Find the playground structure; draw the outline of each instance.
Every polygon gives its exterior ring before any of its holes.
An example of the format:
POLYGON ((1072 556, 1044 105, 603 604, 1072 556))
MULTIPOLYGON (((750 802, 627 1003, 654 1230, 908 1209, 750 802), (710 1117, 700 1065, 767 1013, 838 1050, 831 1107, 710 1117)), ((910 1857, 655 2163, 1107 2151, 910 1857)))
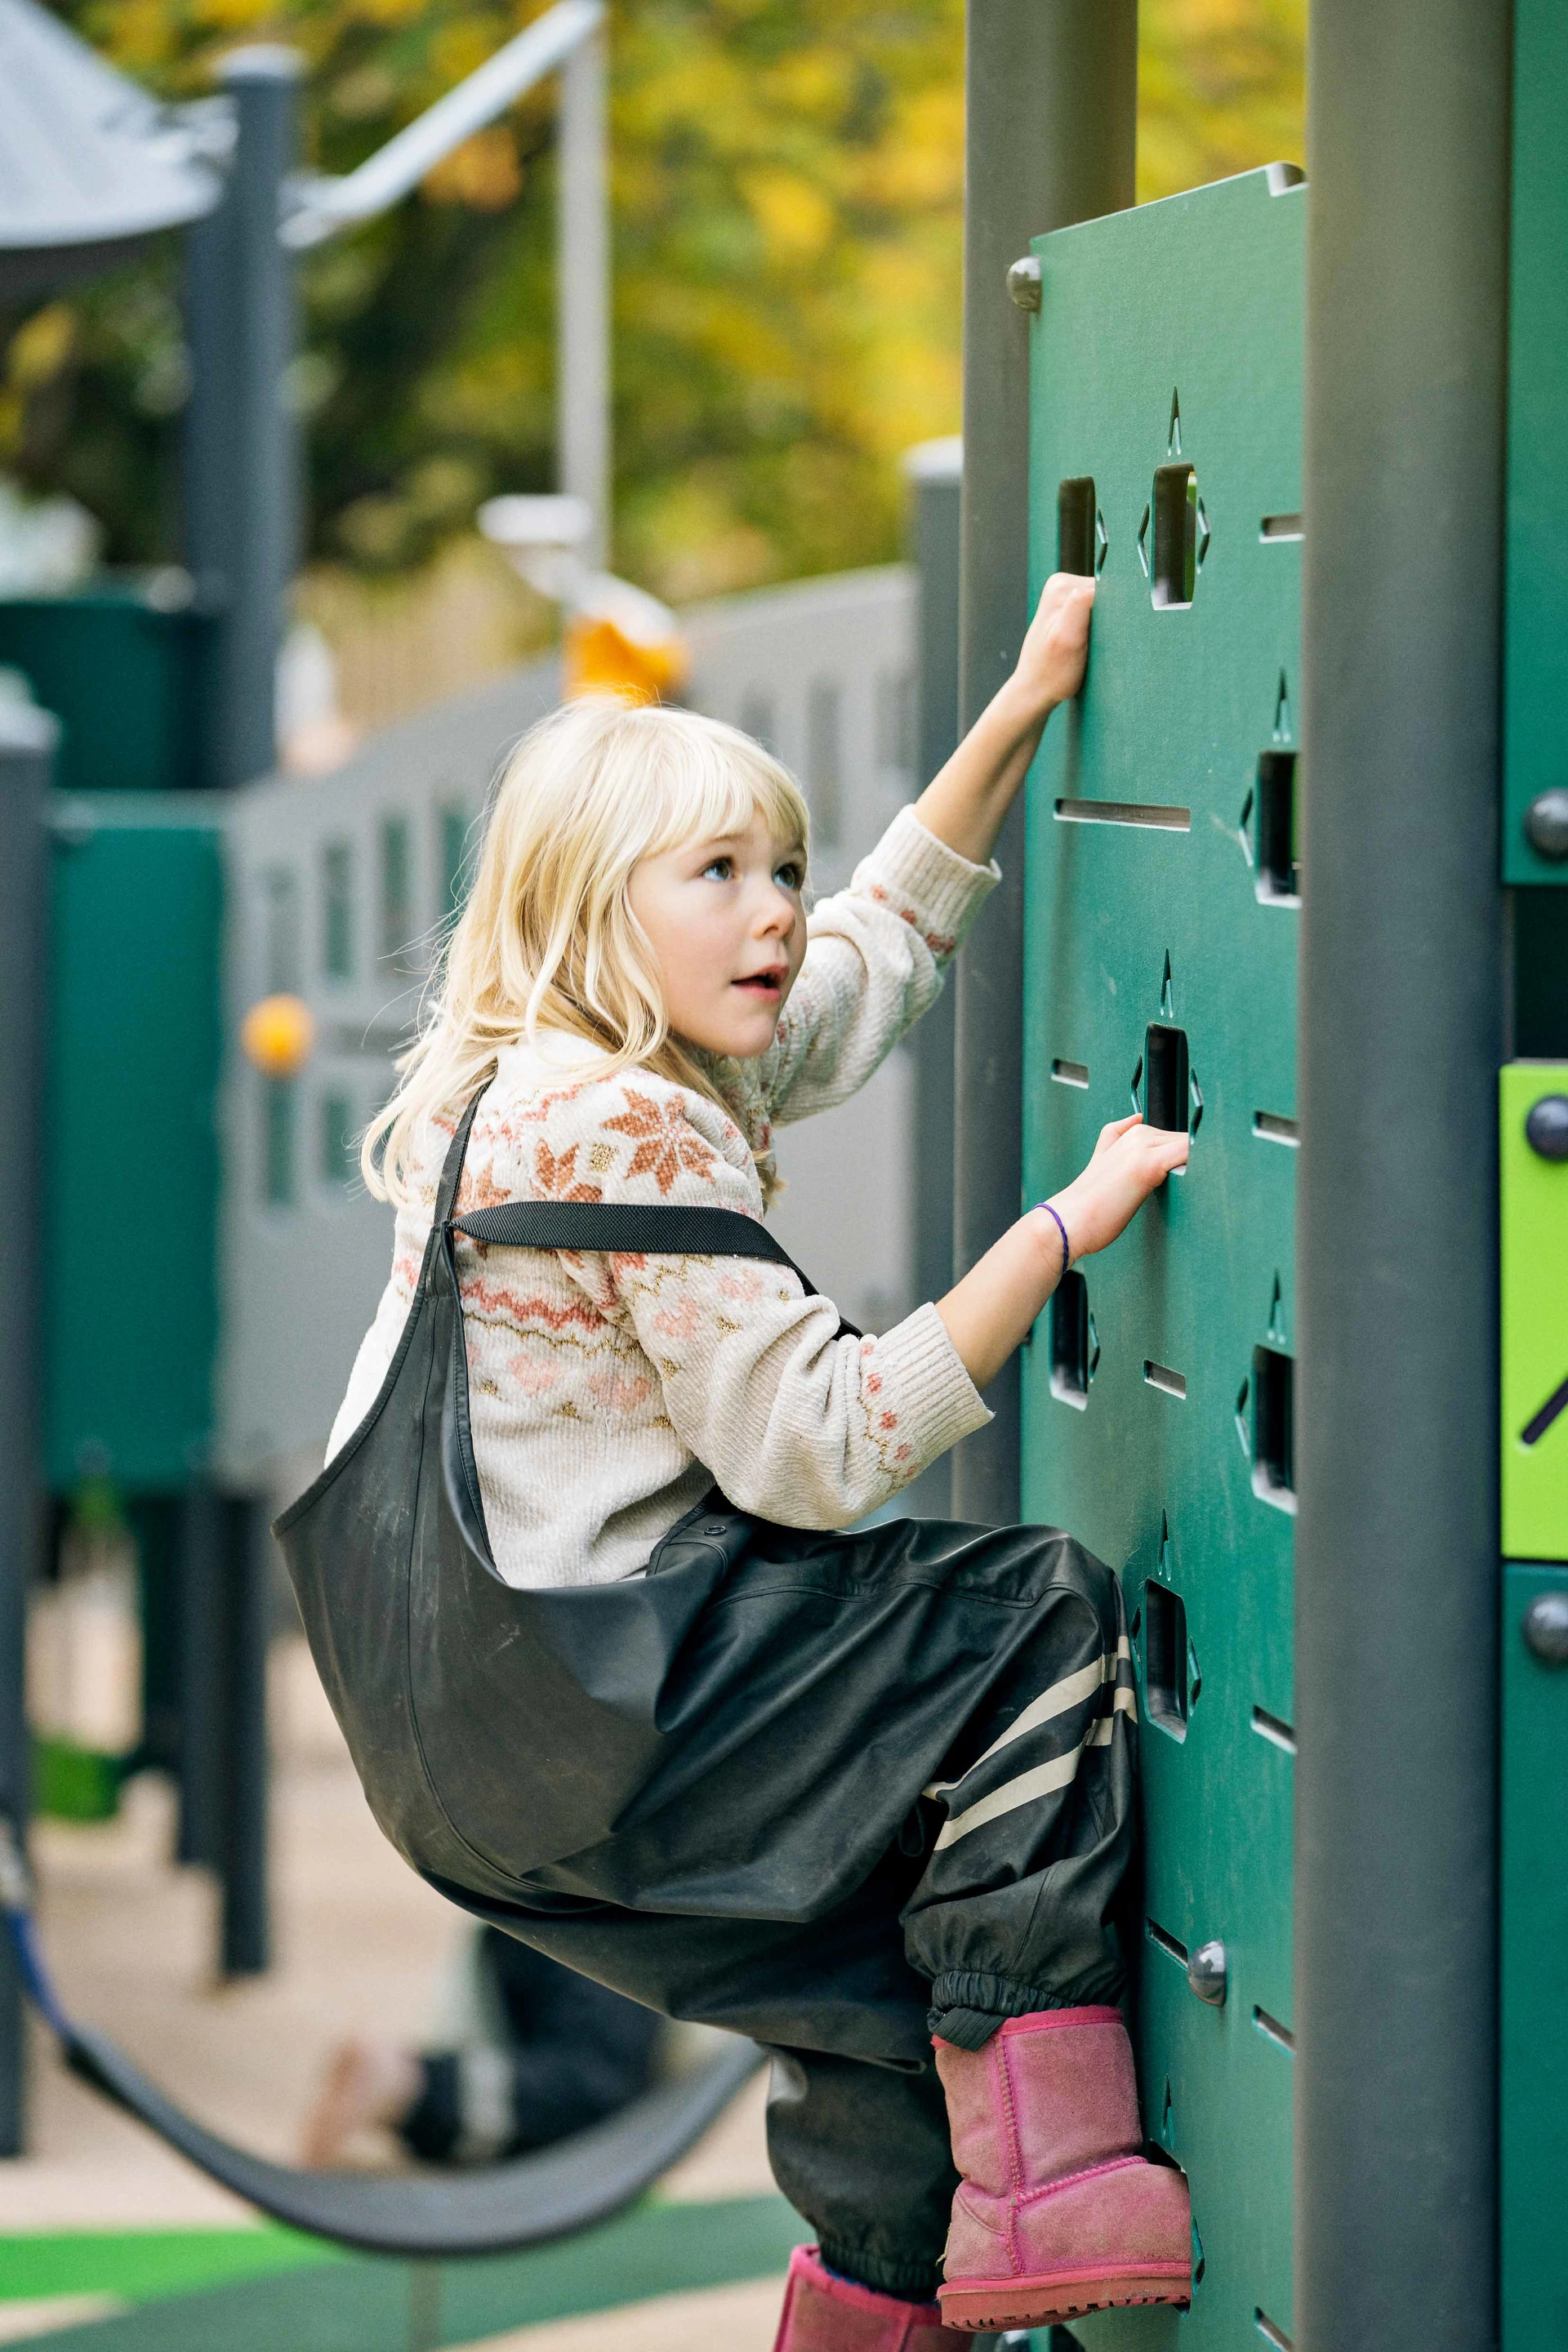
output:
MULTIPOLYGON (((1556 2344, 1568 2283, 1554 2197, 1568 2157, 1560 1988, 1568 1863, 1560 1799, 1568 1648, 1568 1424, 1560 1334, 1568 1236, 1568 814, 1553 729, 1564 633, 1562 270, 1568 39, 1551 7, 1319 0, 1312 20, 1310 184, 1279 170, 1131 210, 1136 18, 1129 1, 994 0, 971 18, 961 709, 972 719, 1007 668, 1035 582, 1059 562, 1102 583, 1082 708, 1054 727, 957 990, 956 1256, 966 1265, 1108 1118, 1131 1107, 1194 1133, 1193 1165, 1115 1259, 1062 1291, 997 1419, 954 1463, 960 1515, 1061 1517, 1124 1570, 1142 1701, 1150 1868, 1137 1924, 1140 2042, 1148 2126, 1193 2178, 1199 2273, 1192 2313, 1081 2322, 1083 2345, 1461 2346, 1556 2344)), ((297 831, 290 786, 266 784, 176 826, 210 878, 222 828, 246 839, 248 941, 226 1020, 174 1052, 184 1085, 268 976, 267 875, 297 831)), ((256 1217, 276 1134, 324 1162, 332 1084, 371 1080, 321 1016, 321 1103, 294 1126, 231 1058, 232 1218, 256 1217)), ((213 1487, 195 1514, 229 1608, 240 1624, 258 1591, 245 1514, 213 1487)), ((412 937, 451 883, 433 778, 406 869, 412 937)), ((207 1228, 169 1214, 155 1161, 137 1215, 215 1265, 207 1228)), ((363 810, 362 874, 391 873, 392 787, 363 810)), ((331 786, 312 786, 311 892, 326 878, 331 786)), ((52 1268, 105 1202, 56 1202, 52 1268)), ((257 1751, 237 1741, 226 1778, 237 1820, 257 1751)), ((90 859, 113 824, 78 843, 61 810, 55 856, 90 859)), ((31 984, 26 922, 5 934, 21 998, 31 984)), ((10 764, 37 789, 47 727, 10 764)), ((464 815, 485 757, 476 747, 450 813, 464 815)), ((108 867, 96 925, 129 895, 108 867)))

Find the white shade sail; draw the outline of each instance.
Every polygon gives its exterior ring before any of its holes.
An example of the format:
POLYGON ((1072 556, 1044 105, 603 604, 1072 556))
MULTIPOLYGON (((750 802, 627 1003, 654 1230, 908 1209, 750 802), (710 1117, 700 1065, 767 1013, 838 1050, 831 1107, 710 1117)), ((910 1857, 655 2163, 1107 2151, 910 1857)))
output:
POLYGON ((134 242, 205 214, 220 194, 220 178, 200 156, 201 131, 194 121, 171 112, 108 65, 35 0, 0 0, 0 296, 14 299, 113 262, 134 242))

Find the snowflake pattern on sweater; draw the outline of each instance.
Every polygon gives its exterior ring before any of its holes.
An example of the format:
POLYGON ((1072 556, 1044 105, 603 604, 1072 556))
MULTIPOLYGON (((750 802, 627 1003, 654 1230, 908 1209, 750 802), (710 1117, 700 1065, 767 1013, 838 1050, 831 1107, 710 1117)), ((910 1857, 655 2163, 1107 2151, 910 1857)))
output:
MULTIPOLYGON (((537 1252, 458 1241, 458 1261, 466 1328, 475 1453, 491 1549, 500 1572, 515 1586, 568 1586, 635 1575, 665 1532, 716 1483, 736 1507, 803 1528, 844 1527, 888 1500, 949 1446, 990 1418, 931 1304, 879 1337, 837 1337, 837 1309, 767 1261, 679 1255, 537 1252)), ((463 1212, 517 1197, 716 1206, 763 1215, 759 1159, 771 1163, 773 1126, 837 1105, 861 1086, 941 989, 942 970, 996 877, 940 844, 904 809, 844 890, 812 909, 805 963, 768 1051, 755 1061, 709 1064, 724 1105, 638 1067, 605 1077, 604 1055, 558 1032, 504 1048, 472 1129, 458 1207, 463 1212)), ((359 1425, 381 1388, 411 1304, 454 1117, 434 1120, 416 1150, 409 1202, 397 1216, 392 1276, 359 1355, 329 1444, 329 1460, 359 1425)))

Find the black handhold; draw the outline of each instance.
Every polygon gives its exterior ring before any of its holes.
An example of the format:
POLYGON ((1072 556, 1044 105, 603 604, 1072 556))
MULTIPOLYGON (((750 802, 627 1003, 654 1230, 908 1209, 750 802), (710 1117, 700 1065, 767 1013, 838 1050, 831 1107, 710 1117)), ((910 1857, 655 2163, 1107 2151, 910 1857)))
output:
POLYGON ((1523 1622, 1523 1635, 1527 1646, 1538 1662, 1553 1666, 1568 1665, 1568 1591, 1554 1591, 1539 1595, 1527 1609, 1523 1622))
POLYGON ((1196 1948, 1189 1958, 1186 1973, 1190 1989, 1205 2002, 1216 2007, 1225 2006, 1227 1991, 1227 1957, 1223 1941, 1212 1940, 1196 1948))
POLYGON ((1527 1117, 1525 1129, 1527 1140, 1537 1154, 1550 1160, 1561 1161, 1568 1159, 1568 1096, 1554 1094, 1542 1097, 1533 1104, 1527 1117))
POLYGON ((1568 858, 1568 789, 1558 787, 1540 793, 1530 803, 1524 817, 1524 831, 1531 845, 1540 856, 1555 863, 1568 858))

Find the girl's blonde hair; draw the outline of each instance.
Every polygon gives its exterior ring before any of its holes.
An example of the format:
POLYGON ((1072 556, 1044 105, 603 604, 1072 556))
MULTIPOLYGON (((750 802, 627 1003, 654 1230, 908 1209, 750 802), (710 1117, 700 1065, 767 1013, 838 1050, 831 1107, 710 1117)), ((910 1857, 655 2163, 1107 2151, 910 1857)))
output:
POLYGON ((499 1048, 548 1029, 566 1031, 605 1050, 611 1058, 596 1076, 638 1065, 723 1102, 713 1077, 669 1029, 657 958, 629 904, 628 883, 638 862, 688 840, 744 831, 757 811, 778 839, 808 845, 808 815, 800 788, 781 764, 739 730, 689 711, 594 696, 569 702, 532 727, 511 754, 492 800, 471 893, 436 963, 418 1039, 398 1062, 399 1087, 364 1135, 360 1163, 371 1191, 401 1205, 408 1196, 419 1129, 437 1113, 459 1108, 494 1070, 499 1048))

